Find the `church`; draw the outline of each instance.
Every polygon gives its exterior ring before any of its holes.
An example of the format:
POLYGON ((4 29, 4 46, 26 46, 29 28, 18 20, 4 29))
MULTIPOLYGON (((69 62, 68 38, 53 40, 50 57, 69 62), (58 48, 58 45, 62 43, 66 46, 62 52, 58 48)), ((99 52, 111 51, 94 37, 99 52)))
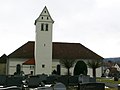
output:
MULTIPOLYGON (((6 56, 7 58, 5 64, 6 75, 12 75, 14 74, 16 70, 16 67, 19 63, 21 66, 21 70, 26 74, 31 74, 35 75, 40 74, 46 74, 50 75, 54 70, 57 70, 57 67, 60 66, 61 75, 65 75, 67 72, 67 70, 63 67, 61 66, 60 61, 62 59, 74 59, 76 61, 83 60, 86 64, 88 60, 102 60, 103 58, 83 45, 79 43, 58 42, 52 42, 52 36, 53 26, 54 22, 46 6, 45 6, 39 17, 35 20, 35 24, 34 22, 36 28, 35 37, 35 41, 29 41, 24 44, 7 56, 6 56)), ((97 74, 96 72, 97 77, 100 77, 102 74, 102 67, 101 67, 96 70, 97 74)), ((88 75, 92 76, 92 71, 89 67, 88 70, 88 75)), ((74 67, 70 69, 71 74, 73 74, 73 71, 74 67)), ((1 58, 0 60, 1 62, 1 58)))

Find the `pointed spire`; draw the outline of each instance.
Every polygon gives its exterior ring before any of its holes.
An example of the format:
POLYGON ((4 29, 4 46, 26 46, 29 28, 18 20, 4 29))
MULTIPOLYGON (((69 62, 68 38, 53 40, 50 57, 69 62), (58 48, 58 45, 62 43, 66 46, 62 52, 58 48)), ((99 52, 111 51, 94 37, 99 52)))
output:
POLYGON ((53 19, 52 19, 46 6, 45 6, 38 18, 35 20, 35 26, 37 22, 41 22, 48 21, 54 23, 53 19))

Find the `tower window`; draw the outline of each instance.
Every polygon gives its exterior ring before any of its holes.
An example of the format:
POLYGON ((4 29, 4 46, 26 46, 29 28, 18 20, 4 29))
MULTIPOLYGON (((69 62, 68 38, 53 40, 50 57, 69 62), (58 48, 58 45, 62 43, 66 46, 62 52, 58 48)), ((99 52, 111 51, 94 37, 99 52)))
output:
POLYGON ((41 31, 44 31, 44 24, 42 22, 41 27, 41 31))
POLYGON ((44 44, 44 48, 46 45, 47 44, 44 44))
POLYGON ((47 12, 45 11, 44 11, 45 13, 47 12))
POLYGON ((48 31, 48 24, 46 24, 46 31, 48 31))
POLYGON ((35 68, 34 67, 34 66, 30 66, 30 70, 35 68))
POLYGON ((33 75, 33 71, 30 71, 30 74, 33 75))
POLYGON ((49 19, 47 16, 47 21, 49 19))
POLYGON ((42 18, 43 20, 43 17, 42 18))
POLYGON ((45 68, 45 65, 43 63, 42 68, 45 68))

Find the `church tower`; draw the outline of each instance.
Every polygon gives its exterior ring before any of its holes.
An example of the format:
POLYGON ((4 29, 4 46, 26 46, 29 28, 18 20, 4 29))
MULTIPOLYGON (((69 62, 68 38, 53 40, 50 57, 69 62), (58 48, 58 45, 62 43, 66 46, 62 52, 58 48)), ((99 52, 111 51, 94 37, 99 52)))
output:
POLYGON ((52 70, 52 30, 54 21, 53 20, 50 15, 48 10, 46 6, 45 6, 39 17, 35 20, 36 32, 35 48, 35 67, 36 65, 35 70, 35 74, 44 74, 42 73, 47 74, 51 74, 52 70))

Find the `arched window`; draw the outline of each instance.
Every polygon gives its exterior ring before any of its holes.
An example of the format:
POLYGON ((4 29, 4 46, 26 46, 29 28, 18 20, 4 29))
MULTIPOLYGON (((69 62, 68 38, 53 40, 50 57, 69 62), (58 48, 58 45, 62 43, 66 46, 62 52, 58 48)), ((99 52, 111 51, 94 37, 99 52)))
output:
POLYGON ((42 22, 41 27, 41 31, 44 31, 44 24, 42 22))
POLYGON ((48 31, 48 24, 46 24, 46 31, 48 31))

